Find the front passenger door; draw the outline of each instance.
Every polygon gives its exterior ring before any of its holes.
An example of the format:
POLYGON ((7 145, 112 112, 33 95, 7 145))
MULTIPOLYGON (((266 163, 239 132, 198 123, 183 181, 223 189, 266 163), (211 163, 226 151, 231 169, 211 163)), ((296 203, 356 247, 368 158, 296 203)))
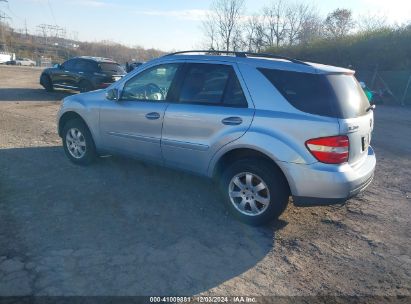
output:
POLYGON ((117 152, 144 159, 155 161, 162 161, 160 145, 162 126, 165 110, 171 98, 170 90, 174 85, 174 79, 181 64, 175 63, 169 64, 162 64, 146 69, 127 81, 123 87, 120 100, 116 101, 108 100, 102 103, 100 111, 100 129, 103 149, 109 151, 117 152))
POLYGON ((52 80, 53 84, 59 87, 67 88, 71 88, 73 87, 72 74, 74 72, 74 68, 76 61, 76 59, 72 59, 63 63, 60 67, 61 68, 54 70, 52 76, 52 80))

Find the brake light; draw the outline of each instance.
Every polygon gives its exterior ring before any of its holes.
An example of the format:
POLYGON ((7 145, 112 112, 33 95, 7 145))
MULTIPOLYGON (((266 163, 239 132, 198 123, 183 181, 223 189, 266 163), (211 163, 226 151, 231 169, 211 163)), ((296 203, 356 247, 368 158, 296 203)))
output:
POLYGON ((306 146, 313 156, 319 161, 324 163, 333 164, 340 164, 348 161, 349 155, 349 138, 346 136, 334 136, 330 137, 326 137, 311 139, 306 141, 306 146))

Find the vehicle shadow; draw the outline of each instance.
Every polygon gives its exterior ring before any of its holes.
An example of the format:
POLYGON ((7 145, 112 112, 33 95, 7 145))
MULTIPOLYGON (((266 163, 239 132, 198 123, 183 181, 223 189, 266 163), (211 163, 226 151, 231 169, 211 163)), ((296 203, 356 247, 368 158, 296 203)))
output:
POLYGON ((46 101, 44 102, 53 101, 59 101, 64 98, 75 93, 74 91, 66 90, 56 90, 52 92, 48 92, 41 88, 34 89, 26 88, 0 88, 0 102, 5 101, 46 101))
MULTIPOLYGON (((34 269, 34 276, 43 278, 29 283, 34 287, 25 293, 37 295, 190 295, 206 291, 249 270, 264 258, 273 247, 274 233, 288 223, 280 221, 265 227, 249 227, 235 220, 228 214, 214 185, 207 179, 136 161, 112 157, 100 159, 90 167, 82 167, 71 164, 66 158, 61 147, 0 149, 0 256, 15 257, 21 260, 27 269, 34 269)), ((8 282, 8 291, 14 289, 8 282)))

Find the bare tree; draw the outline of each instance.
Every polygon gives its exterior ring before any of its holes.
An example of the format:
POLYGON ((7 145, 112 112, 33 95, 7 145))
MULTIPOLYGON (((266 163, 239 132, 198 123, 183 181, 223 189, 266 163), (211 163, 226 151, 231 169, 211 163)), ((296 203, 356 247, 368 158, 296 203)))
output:
POLYGON ((388 27, 387 22, 387 18, 386 16, 382 16, 369 13, 366 14, 362 15, 360 15, 357 19, 357 27, 359 31, 364 32, 369 32, 374 31, 388 27))
POLYGON ((264 45, 264 35, 265 37, 264 26, 263 21, 261 16, 255 14, 248 19, 246 24, 245 26, 246 44, 246 48, 251 52, 260 52, 264 45))
POLYGON ((217 41, 227 51, 232 50, 233 37, 234 35, 238 36, 239 27, 240 23, 240 19, 242 12, 244 8, 244 0, 214 0, 211 7, 211 12, 207 18, 206 23, 208 23, 207 27, 208 29, 208 35, 206 31, 206 34, 210 38, 210 30, 213 34, 213 45, 217 41))
POLYGON ((243 36, 244 35, 244 31, 243 27, 239 27, 241 26, 237 27, 236 27, 233 33, 232 38, 231 47, 233 51, 237 51, 244 50, 247 46, 247 44, 243 36))
POLYGON ((212 14, 207 14, 207 15, 206 19, 202 22, 202 28, 204 35, 206 39, 207 48, 212 50, 214 49, 218 49, 219 47, 219 43, 218 41, 216 24, 213 19, 211 15, 212 14))
POLYGON ((328 15, 324 22, 325 30, 329 37, 334 38, 339 38, 347 35, 353 28, 355 23, 354 23, 351 10, 347 9, 336 9, 328 15))
POLYGON ((311 42, 324 36, 323 23, 322 19, 321 18, 317 13, 313 11, 307 16, 301 26, 300 33, 299 31, 298 37, 299 43, 304 44, 310 43, 311 42))
POLYGON ((311 17, 311 13, 313 9, 312 7, 306 4, 302 3, 295 3, 288 6, 286 15, 288 27, 287 28, 286 35, 288 39, 288 45, 294 45, 298 40, 302 29, 307 20, 311 17))
POLYGON ((268 46, 278 46, 285 40, 287 32, 287 25, 288 27, 287 18, 287 6, 283 0, 276 0, 267 6, 263 8, 263 14, 266 24, 266 28, 267 32, 266 34, 267 42, 268 46))

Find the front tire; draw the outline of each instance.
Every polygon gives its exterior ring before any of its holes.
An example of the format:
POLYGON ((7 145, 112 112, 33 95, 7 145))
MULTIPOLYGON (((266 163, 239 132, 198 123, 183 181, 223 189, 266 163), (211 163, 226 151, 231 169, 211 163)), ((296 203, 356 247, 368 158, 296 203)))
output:
POLYGON ((79 87, 79 91, 82 93, 92 91, 94 89, 92 84, 88 81, 84 80, 80 82, 79 87))
POLYGON ((96 152, 94 142, 91 134, 88 128, 82 120, 78 119, 74 119, 67 122, 64 126, 62 134, 62 138, 64 150, 67 157, 74 163, 80 165, 89 165, 95 160, 96 156, 96 152))
POLYGON ((49 76, 43 74, 40 79, 40 82, 43 87, 44 87, 47 92, 52 92, 54 89, 52 82, 49 76))
POLYGON ((254 158, 256 159, 242 159, 233 163, 223 172, 220 184, 221 190, 227 205, 233 215, 241 221, 247 224, 255 226, 259 226, 279 217, 283 213, 287 206, 290 192, 287 181, 281 171, 275 166, 263 159, 254 158))

